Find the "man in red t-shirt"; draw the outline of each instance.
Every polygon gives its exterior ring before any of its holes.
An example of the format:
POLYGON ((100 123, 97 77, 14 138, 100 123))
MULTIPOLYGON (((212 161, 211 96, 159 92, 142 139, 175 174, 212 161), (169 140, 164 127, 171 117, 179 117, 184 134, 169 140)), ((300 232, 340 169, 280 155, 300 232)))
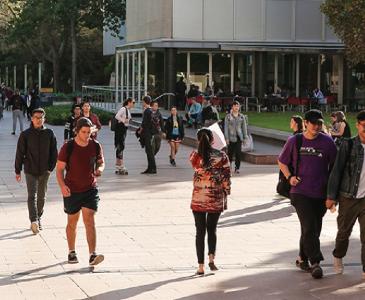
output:
POLYGON ((77 256, 75 250, 76 230, 81 210, 85 227, 90 256, 89 264, 94 265, 98 264, 104 260, 104 256, 95 252, 96 246, 96 233, 94 217, 98 207, 99 197, 96 182, 96 177, 101 175, 105 167, 103 154, 101 146, 98 142, 91 138, 91 129, 93 125, 89 119, 82 117, 77 121, 76 128, 76 137, 62 146, 58 158, 56 171, 57 175, 57 179, 64 199, 64 210, 68 215, 68 220, 66 232, 69 250, 68 259, 68 263, 78 263, 77 256), (66 169, 66 175, 63 174, 66 169))

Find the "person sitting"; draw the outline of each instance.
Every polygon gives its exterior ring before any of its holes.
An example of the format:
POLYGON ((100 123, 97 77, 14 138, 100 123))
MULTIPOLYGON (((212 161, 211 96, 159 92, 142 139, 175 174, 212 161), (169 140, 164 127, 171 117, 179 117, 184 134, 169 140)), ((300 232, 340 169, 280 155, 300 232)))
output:
POLYGON ((194 126, 196 129, 199 122, 199 119, 201 114, 202 108, 200 102, 199 104, 194 96, 193 98, 191 98, 192 103, 190 107, 189 111, 186 115, 186 118, 188 123, 188 127, 192 127, 194 124, 194 126))
POLYGON ((316 88, 313 92, 313 96, 317 104, 318 103, 319 105, 323 105, 327 104, 326 102, 326 98, 324 96, 322 92, 319 88, 316 88))
POLYGON ((331 117, 334 122, 329 132, 334 140, 337 146, 340 146, 343 140, 343 138, 350 138, 351 136, 351 132, 350 127, 346 120, 345 114, 341 111, 338 111, 331 114, 331 117))
POLYGON ((206 127, 208 127, 218 121, 219 121, 219 114, 216 108, 211 104, 210 99, 211 98, 207 97, 203 99, 203 102, 201 116, 201 120, 202 124, 206 127))

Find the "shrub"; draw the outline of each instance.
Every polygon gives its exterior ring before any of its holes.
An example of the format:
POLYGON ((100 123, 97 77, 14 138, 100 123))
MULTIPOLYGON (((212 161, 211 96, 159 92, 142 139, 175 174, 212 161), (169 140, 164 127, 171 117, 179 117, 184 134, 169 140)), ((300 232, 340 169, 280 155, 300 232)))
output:
MULTIPOLYGON (((55 125, 64 125, 67 119, 71 113, 71 109, 72 105, 58 105, 54 106, 49 106, 44 108, 46 112, 46 121, 48 124, 55 125)), ((102 125, 108 125, 109 120, 110 120, 113 115, 113 113, 109 112, 96 108, 92 108, 92 112, 96 114, 99 118, 100 121, 102 125)))

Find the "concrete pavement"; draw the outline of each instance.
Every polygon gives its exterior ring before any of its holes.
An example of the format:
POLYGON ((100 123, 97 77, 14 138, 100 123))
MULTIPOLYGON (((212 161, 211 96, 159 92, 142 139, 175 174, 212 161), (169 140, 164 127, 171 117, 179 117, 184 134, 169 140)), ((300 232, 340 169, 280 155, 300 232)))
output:
MULTIPOLYGON (((34 237, 29 229, 26 200, 26 186, 23 179, 19 185, 15 180, 13 163, 18 135, 11 136, 11 115, 7 111, 0 123, 0 299, 99 299, 103 300, 132 299, 343 299, 364 299, 365 282, 361 277, 359 230, 356 224, 345 264, 345 275, 333 274, 331 252, 336 232, 335 214, 329 213, 325 216, 322 237, 322 248, 326 259, 323 264, 325 276, 322 280, 313 280, 310 275, 296 269, 294 263, 298 250, 299 222, 287 199, 278 198, 274 191, 277 179, 277 168, 273 166, 262 166, 243 163, 241 175, 232 177, 232 194, 229 199, 227 212, 223 214, 219 222, 216 264, 221 269, 213 274, 208 271, 206 276, 197 278, 190 276, 195 272, 196 260, 194 241, 195 231, 193 217, 189 207, 192 188, 192 171, 187 159, 192 149, 183 145, 177 159, 177 168, 170 167, 168 160, 168 146, 165 141, 157 157, 158 175, 139 175, 146 168, 146 157, 132 133, 128 134, 125 155, 130 176, 114 175, 113 136, 107 127, 103 128, 99 136, 104 148, 107 167, 99 182, 101 199, 99 211, 96 218, 98 237, 98 251, 105 255, 105 261, 93 269, 88 268, 88 253, 84 228, 81 221, 79 225, 77 248, 80 263, 76 265, 67 265, 67 246, 65 232, 66 217, 63 211, 62 198, 53 172, 50 181, 43 222, 44 230, 34 237)), ((63 127, 52 127, 56 133, 60 145, 63 137, 63 127)))

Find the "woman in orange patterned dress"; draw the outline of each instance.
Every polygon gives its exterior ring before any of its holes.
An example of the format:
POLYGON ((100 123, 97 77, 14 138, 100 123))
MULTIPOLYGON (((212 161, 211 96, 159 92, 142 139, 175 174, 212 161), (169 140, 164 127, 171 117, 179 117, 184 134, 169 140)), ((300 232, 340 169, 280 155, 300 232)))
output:
POLYGON ((212 148, 213 138, 212 132, 208 128, 203 128, 197 132, 198 144, 198 151, 194 150, 190 155, 190 159, 194 172, 193 186, 194 185, 191 204, 191 208, 194 214, 196 230, 196 249, 199 266, 196 275, 204 275, 204 259, 205 233, 208 232, 208 246, 209 266, 210 270, 214 271, 218 270, 214 263, 216 248, 216 231, 217 225, 221 212, 227 208, 227 197, 230 193, 230 163, 226 153, 212 148))

